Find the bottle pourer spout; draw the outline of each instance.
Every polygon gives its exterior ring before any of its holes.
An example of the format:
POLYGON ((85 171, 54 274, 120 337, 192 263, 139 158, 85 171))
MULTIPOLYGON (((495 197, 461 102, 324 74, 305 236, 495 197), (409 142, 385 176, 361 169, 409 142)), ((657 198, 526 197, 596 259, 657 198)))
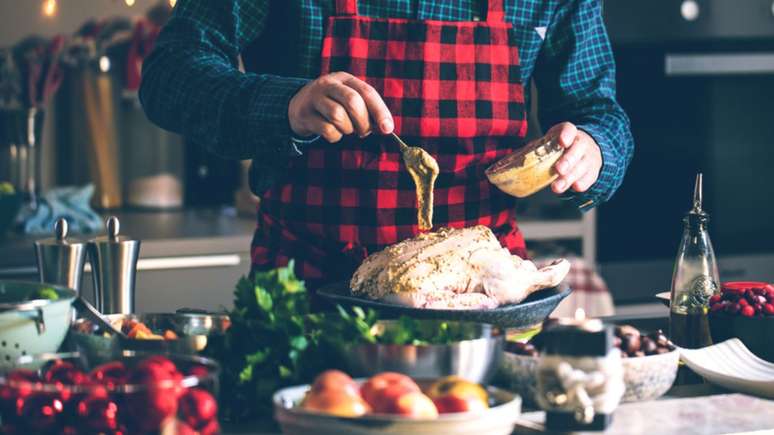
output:
POLYGON ((703 198, 703 177, 702 173, 698 173, 696 177, 693 198, 693 206, 691 210, 691 214, 705 214, 702 208, 703 198))

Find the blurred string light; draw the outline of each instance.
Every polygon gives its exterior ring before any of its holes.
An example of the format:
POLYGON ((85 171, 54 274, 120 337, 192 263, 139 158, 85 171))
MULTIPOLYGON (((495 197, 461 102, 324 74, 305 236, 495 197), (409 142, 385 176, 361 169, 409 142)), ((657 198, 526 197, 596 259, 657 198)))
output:
POLYGON ((58 7, 57 0, 44 0, 42 7, 42 14, 47 17, 54 17, 57 13, 58 7))
MULTIPOLYGON (((58 0, 42 0, 42 14, 47 17, 51 17, 55 16, 58 12, 58 0)), ((132 7, 136 4, 136 0, 123 0, 127 7, 132 7)), ((170 7, 174 8, 178 0, 167 0, 170 7)))

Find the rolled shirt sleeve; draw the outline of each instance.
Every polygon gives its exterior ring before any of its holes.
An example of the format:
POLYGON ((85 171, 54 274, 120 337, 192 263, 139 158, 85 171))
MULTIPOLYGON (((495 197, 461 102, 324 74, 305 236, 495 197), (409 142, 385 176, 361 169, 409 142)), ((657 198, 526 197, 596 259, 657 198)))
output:
POLYGON ((240 72, 239 67, 239 52, 261 34, 269 11, 269 1, 223 0, 179 0, 170 19, 160 34, 153 51, 144 63, 140 99, 148 118, 161 127, 180 134, 223 158, 240 159, 252 159, 258 157, 275 165, 282 159, 298 153, 292 142, 287 110, 288 104, 299 88, 307 83, 309 79, 240 72))
POLYGON ((560 122, 571 122, 591 136, 599 146, 602 156, 602 167, 597 181, 584 193, 569 191, 563 197, 571 200, 584 211, 610 199, 623 181, 624 175, 633 155, 634 145, 628 118, 616 100, 615 89, 615 63, 609 39, 603 21, 600 0, 565 0, 557 9, 548 29, 544 46, 537 60, 534 76, 539 98, 539 120, 546 129, 560 122))

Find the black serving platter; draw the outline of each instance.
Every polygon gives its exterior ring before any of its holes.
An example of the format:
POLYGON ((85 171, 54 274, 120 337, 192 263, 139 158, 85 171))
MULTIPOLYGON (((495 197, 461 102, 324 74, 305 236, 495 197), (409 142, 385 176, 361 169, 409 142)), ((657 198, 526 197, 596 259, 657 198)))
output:
POLYGON ((561 301, 571 293, 571 289, 567 288, 562 289, 558 287, 541 290, 532 294, 519 304, 506 305, 490 309, 434 309, 414 308, 367 299, 353 295, 347 282, 338 282, 317 289, 317 295, 331 302, 345 306, 357 306, 374 309, 384 316, 388 317, 405 315, 413 318, 436 319, 485 323, 505 328, 525 328, 542 323, 558 305, 561 301))

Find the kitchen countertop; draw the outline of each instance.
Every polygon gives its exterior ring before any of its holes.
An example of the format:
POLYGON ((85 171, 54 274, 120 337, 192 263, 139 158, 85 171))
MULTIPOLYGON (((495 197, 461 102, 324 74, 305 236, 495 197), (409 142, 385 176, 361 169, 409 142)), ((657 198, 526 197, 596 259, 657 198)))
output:
MULTIPOLYGON (((233 209, 188 209, 177 211, 119 211, 104 214, 117 216, 121 222, 121 234, 142 240, 141 258, 152 258, 185 255, 189 256, 234 253, 248 253, 255 222, 253 218, 237 217, 233 209)), ((10 235, 0 243, 0 270, 15 270, 22 272, 35 267, 33 241, 45 237, 10 235)), ((87 240, 97 235, 73 235, 74 238, 87 240)))
MULTIPOLYGON (((647 402, 623 404, 616 410, 611 427, 603 432, 575 432, 579 434, 605 434, 609 435, 628 434, 656 434, 663 435, 720 434, 757 431, 774 428, 774 401, 762 399, 747 395, 734 393, 709 384, 675 386, 661 399, 647 402)), ((223 425, 223 435, 251 434, 258 435, 277 435, 281 433, 269 423, 244 426, 223 425)), ((525 412, 522 416, 524 424, 517 426, 513 434, 546 434, 542 427, 544 412, 525 412)))

